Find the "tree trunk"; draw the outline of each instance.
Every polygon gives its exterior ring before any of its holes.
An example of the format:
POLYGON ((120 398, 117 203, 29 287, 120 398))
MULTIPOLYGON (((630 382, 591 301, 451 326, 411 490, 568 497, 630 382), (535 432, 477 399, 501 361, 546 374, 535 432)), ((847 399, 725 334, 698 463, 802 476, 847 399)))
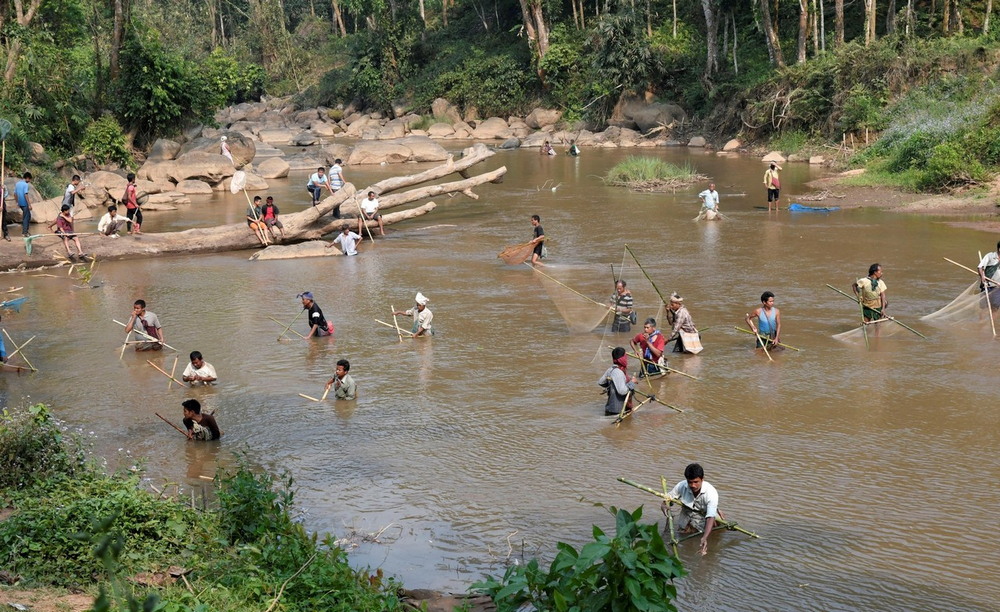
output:
MULTIPOLYGON (((992 11, 992 0, 987 0, 985 11, 984 21, 983 26, 983 34, 988 34, 990 25, 990 19, 992 11)), ((908 11, 910 5, 908 1, 908 11)))
POLYGON ((767 46, 769 54, 772 64, 778 67, 784 67, 785 65, 775 25, 772 19, 769 4, 769 0, 761 0, 762 24, 764 29, 767 46))
POLYGON ((702 0, 702 5, 706 23, 706 43, 707 55, 706 60, 705 75, 709 76, 718 71, 718 0, 702 0))
POLYGON ((820 47, 819 20, 819 10, 817 6, 817 0, 811 0, 812 7, 810 16, 811 24, 814 57, 819 55, 820 47))
POLYGON ((952 20, 953 28, 960 36, 964 34, 964 25, 961 12, 960 0, 952 0, 952 20))
POLYGON ((826 34, 825 29, 825 24, 824 5, 823 0, 819 0, 819 10, 818 12, 820 24, 820 36, 819 38, 821 51, 826 52, 825 42, 825 38, 826 34))
POLYGON ((876 18, 876 0, 864 0, 865 14, 864 28, 865 32, 865 46, 869 46, 876 38, 875 34, 876 18))
POLYGON ((885 33, 888 37, 896 32, 896 0, 888 0, 887 7, 885 33))
POLYGON ((672 22, 672 37, 676 39, 677 37, 678 20, 677 15, 677 0, 672 0, 672 9, 673 13, 672 22))
POLYGON ((539 78, 544 82, 544 72, 541 67, 541 62, 549 48, 549 36, 543 13, 541 0, 519 0, 525 27, 529 42, 536 59, 537 70, 539 78))
POLYGON ((844 34, 844 0, 835 0, 835 46, 838 47, 844 45, 845 41, 844 34))
MULTIPOLYGON (((371 189, 381 195, 437 180, 457 172, 461 173, 495 154, 480 144, 465 150, 464 157, 456 162, 451 158, 445 163, 415 175, 394 177, 380 181, 359 192, 350 183, 318 205, 296 213, 281 215, 287 243, 317 239, 329 233, 339 231, 345 226, 356 228, 357 218, 336 219, 329 216, 339 205, 342 213, 358 211, 358 200, 371 189)), ((98 236, 81 236, 87 251, 99 259, 132 259, 169 254, 222 252, 259 248, 259 243, 244 222, 235 224, 173 232, 143 234, 141 238, 125 238, 111 240, 98 236)), ((476 186, 498 180, 507 172, 503 166, 493 171, 462 180, 414 188, 380 197, 381 209, 387 209, 441 194, 466 192, 476 186)), ((34 243, 31 256, 11 251, 0 255, 0 269, 17 268, 23 261, 29 268, 55 264, 64 260, 64 251, 58 237, 41 238, 34 243)), ((383 223, 387 225, 431 211, 435 206, 431 202, 415 209, 383 214, 383 223)))
POLYGON ((942 27, 942 32, 947 35, 950 31, 951 4, 951 0, 944 0, 943 12, 942 27))
POLYGON ((110 80, 113 84, 118 81, 120 74, 120 53, 124 38, 125 18, 126 20, 124 0, 113 0, 113 6, 114 12, 112 36, 109 65, 109 72, 110 80))
POLYGON ((808 34, 809 14, 808 0, 799 0, 799 8, 800 6, 798 29, 797 63, 804 63, 806 60, 806 50, 808 34))
POLYGON ((735 16, 734 14, 730 13, 732 21, 733 30, 732 49, 732 55, 734 71, 734 74, 738 75, 737 48, 737 30, 735 16))
POLYGON ((331 4, 334 28, 339 32, 341 37, 346 37, 347 33, 342 14, 338 0, 331 0, 331 4))
MULTIPOLYGON (((18 25, 24 28, 29 27, 41 4, 42 0, 30 0, 27 11, 24 8, 23 0, 14 0, 15 11, 15 15, 18 25)), ((21 44, 20 38, 15 38, 9 45, 7 53, 7 58, 4 75, 5 82, 9 84, 12 82, 16 73, 17 64, 20 58, 21 44)), ((3 2, 4 6, 0 6, 0 10, 8 10, 7 2, 3 2)))

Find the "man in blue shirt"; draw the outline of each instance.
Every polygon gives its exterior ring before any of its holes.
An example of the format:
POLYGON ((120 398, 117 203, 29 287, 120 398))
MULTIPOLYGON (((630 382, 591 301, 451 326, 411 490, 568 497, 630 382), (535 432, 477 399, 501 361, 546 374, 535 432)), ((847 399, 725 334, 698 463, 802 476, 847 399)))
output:
POLYGON ((315 206, 319 203, 323 187, 326 187, 332 195, 332 189, 323 167, 319 167, 316 172, 312 174, 307 184, 307 189, 310 193, 312 197, 312 205, 315 206))
POLYGON ((28 200, 28 196, 30 189, 30 184, 32 180, 32 174, 29 172, 25 172, 22 179, 16 183, 15 194, 18 206, 21 208, 23 217, 22 226, 23 236, 27 237, 30 235, 28 230, 31 217, 31 206, 28 200))

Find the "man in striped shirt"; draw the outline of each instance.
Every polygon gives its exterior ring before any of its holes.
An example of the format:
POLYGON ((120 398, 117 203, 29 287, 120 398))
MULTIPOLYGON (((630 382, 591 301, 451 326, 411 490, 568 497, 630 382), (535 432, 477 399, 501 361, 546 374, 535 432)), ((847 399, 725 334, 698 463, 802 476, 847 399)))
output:
POLYGON ((632 293, 626 288, 627 282, 622 279, 616 282, 615 288, 615 292, 611 297, 609 301, 613 306, 615 310, 614 319, 612 323, 612 332, 630 332, 633 314, 633 307, 634 305, 632 293))

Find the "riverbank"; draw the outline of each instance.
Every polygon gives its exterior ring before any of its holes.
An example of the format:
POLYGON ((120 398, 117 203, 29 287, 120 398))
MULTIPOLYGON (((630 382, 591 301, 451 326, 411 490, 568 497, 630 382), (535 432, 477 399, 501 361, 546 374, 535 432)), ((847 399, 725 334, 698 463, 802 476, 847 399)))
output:
MULTIPOLYGON (((864 187, 851 184, 851 178, 859 175, 857 169, 807 182, 806 186, 815 190, 816 194, 800 194, 790 195, 785 198, 788 202, 800 201, 798 196, 802 195, 801 202, 810 206, 838 206, 843 209, 860 208, 875 208, 893 212, 934 216, 970 216, 997 215, 998 206, 997 201, 998 191, 996 182, 987 190, 954 194, 933 194, 905 192, 889 187, 864 187)), ((1000 229, 1000 218, 996 221, 952 221, 950 225, 980 229, 1000 229)))

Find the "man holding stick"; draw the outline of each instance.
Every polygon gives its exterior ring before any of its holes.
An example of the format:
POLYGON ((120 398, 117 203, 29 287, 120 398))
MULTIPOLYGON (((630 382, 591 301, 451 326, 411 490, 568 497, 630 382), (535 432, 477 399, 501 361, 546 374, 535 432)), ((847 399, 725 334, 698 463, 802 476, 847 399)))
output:
POLYGON ((758 335, 757 348, 764 348, 771 349, 780 342, 780 311, 774 306, 775 296, 772 291, 765 291, 761 296, 761 306, 746 316, 745 320, 752 330, 758 335), (756 326, 751 320, 756 318, 757 320, 756 326))
POLYGON ((614 348, 611 355, 613 363, 598 381, 599 386, 603 387, 608 397, 605 407, 605 415, 609 416, 622 414, 623 410, 628 411, 632 410, 631 394, 635 387, 636 376, 629 376, 627 372, 628 360, 625 349, 619 346, 614 348))
POLYGON ((350 369, 350 364, 348 360, 344 359, 339 359, 336 364, 335 375, 326 383, 325 390, 328 392, 333 386, 336 399, 355 400, 357 390, 355 381, 348 373, 350 369))
POLYGON ((429 336, 433 335, 432 326, 433 313, 426 306, 430 300, 419 291, 415 297, 415 307, 404 311, 393 311, 394 316, 400 315, 413 317, 414 321, 411 330, 414 337, 421 336, 429 336))
POLYGON ((666 366, 665 348, 666 340, 662 333, 656 327, 656 320, 652 318, 647 318, 644 323, 643 331, 638 334, 632 339, 631 344, 636 353, 642 355, 643 361, 640 365, 640 376, 650 376, 662 374, 661 366, 666 366))
POLYGON ((881 264, 875 263, 869 267, 868 276, 859 280, 851 286, 862 305, 863 320, 866 322, 877 321, 884 318, 884 311, 888 304, 886 296, 887 284, 882 280, 883 272, 881 264))
POLYGON ((187 430, 186 434, 189 440, 209 441, 220 439, 223 434, 218 425, 213 415, 206 414, 202 414, 200 402, 194 399, 189 399, 182 402, 184 419, 183 424, 187 430))
POLYGON ((334 327, 332 323, 326 320, 321 309, 315 302, 311 292, 305 292, 298 295, 297 297, 301 298, 303 309, 307 310, 310 329, 309 333, 303 338, 307 340, 313 337, 318 337, 330 335, 334 334, 334 327))
POLYGON ((142 332, 156 341, 141 342, 136 344, 135 351, 147 351, 151 350, 156 351, 162 350, 164 343, 164 339, 162 331, 162 327, 156 314, 146 310, 146 304, 144 300, 140 299, 135 301, 133 309, 133 313, 125 328, 126 334, 134 330, 138 332, 142 332), (136 329, 136 323, 141 324, 141 329, 136 329))
POLYGON ((987 253, 982 259, 978 266, 978 271, 980 278, 981 286, 980 291, 986 291, 989 297, 989 305, 994 310, 1000 309, 1000 274, 1000 242, 998 242, 996 251, 987 253))
POLYGON ((214 385, 217 380, 217 374, 215 369, 211 364, 204 361, 202 354, 198 351, 194 351, 190 353, 190 362, 186 367, 182 375, 182 381, 190 383, 192 387, 196 386, 200 386, 214 385))
MULTIPOLYGON (((707 554, 709 536, 715 525, 717 515, 724 518, 718 510, 719 496, 715 488, 704 480, 704 469, 697 463, 691 463, 685 469, 684 474, 685 480, 680 481, 669 491, 668 496, 679 500, 681 504, 677 523, 678 533, 683 534, 702 533, 699 552, 703 555, 707 554)), ((665 515, 670 510, 668 502, 664 501, 660 506, 665 515)))

